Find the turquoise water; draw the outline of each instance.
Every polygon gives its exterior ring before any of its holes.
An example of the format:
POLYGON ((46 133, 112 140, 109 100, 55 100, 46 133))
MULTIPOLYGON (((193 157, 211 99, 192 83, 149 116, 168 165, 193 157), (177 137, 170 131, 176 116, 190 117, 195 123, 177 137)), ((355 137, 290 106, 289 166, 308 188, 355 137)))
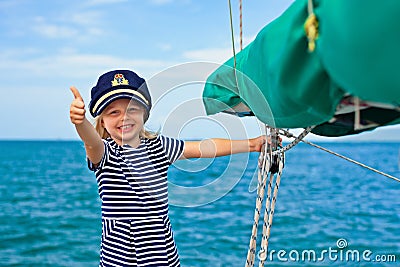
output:
MULTIPOLYGON (((286 153, 286 163, 281 182, 269 244, 269 260, 265 266, 398 266, 400 259, 400 183, 386 178, 311 147, 301 144, 286 153), (301 258, 303 251, 316 252, 316 260, 301 258), (337 240, 347 242, 347 246, 342 249, 338 248, 337 240), (360 261, 351 257, 351 252, 361 257, 360 261), (376 258, 387 261, 377 263, 376 258), (367 255, 364 261, 362 253, 367 255)), ((80 142, 42 142, 4 141, 0 143, 0 169, 2 174, 0 184, 0 266, 97 266, 101 232, 100 204, 94 175, 87 170, 83 148, 80 142)), ((250 237, 256 196, 252 180, 257 162, 257 154, 243 154, 211 160, 199 160, 180 162, 170 169, 169 178, 171 182, 170 198, 171 202, 170 215, 181 259, 182 266, 244 266, 250 237)), ((324 146, 400 178, 399 161, 400 143, 324 143, 324 146)))

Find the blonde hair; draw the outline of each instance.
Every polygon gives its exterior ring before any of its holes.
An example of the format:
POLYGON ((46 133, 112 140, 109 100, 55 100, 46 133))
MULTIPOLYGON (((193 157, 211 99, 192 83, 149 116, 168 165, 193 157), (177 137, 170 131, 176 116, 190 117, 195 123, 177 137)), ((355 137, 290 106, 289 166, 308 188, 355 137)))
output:
MULTIPOLYGON (((102 139, 111 138, 110 134, 108 132, 102 125, 102 120, 103 114, 101 113, 100 115, 95 118, 94 125, 95 129, 102 139)), ((141 130, 140 134, 139 132, 139 137, 147 139, 153 139, 157 137, 158 133, 152 132, 147 130, 143 127, 141 130)), ((148 120, 149 114, 146 110, 144 116, 144 122, 146 122, 148 120)))

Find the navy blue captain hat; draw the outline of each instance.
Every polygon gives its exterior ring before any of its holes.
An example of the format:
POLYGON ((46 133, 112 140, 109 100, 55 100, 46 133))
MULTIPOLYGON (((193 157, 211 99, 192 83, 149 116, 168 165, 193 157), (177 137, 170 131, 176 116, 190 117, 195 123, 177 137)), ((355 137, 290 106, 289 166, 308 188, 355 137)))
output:
POLYGON ((103 74, 99 78, 96 85, 91 89, 91 100, 89 104, 89 110, 92 116, 95 117, 102 113, 103 110, 114 100, 123 98, 135 100, 144 106, 149 113, 152 105, 151 98, 147 85, 144 79, 138 76, 135 72, 128 70, 114 70, 103 74))

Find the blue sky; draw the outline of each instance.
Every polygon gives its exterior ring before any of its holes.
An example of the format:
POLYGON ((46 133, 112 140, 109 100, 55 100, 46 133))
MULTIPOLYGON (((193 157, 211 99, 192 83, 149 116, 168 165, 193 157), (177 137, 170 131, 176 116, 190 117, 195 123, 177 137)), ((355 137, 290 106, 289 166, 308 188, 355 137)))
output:
MULTIPOLYGON (((170 70, 180 70, 177 66, 187 63, 200 62, 222 63, 232 55, 231 35, 230 31, 228 1, 216 0, 78 0, 37 1, 33 0, 0 0, 0 7, 0 90, 3 96, 0 100, 0 119, 2 123, 0 139, 76 139, 77 136, 69 120, 69 106, 72 99, 69 86, 74 85, 81 91, 86 103, 89 103, 90 90, 99 75, 111 69, 126 68, 134 70, 149 81, 164 74, 168 77, 175 75, 186 76, 186 81, 204 78, 211 68, 206 67, 196 74, 170 70)), ((184 89, 180 87, 165 97, 159 102, 149 123, 151 127, 172 133, 178 127, 184 136, 212 135, 214 127, 218 136, 218 131, 231 131, 227 125, 238 123, 245 128, 246 134, 255 135, 259 130, 257 121, 249 119, 233 122, 226 118, 203 121, 196 119, 204 115, 201 111, 190 113, 198 102, 200 85, 191 85, 184 89), (185 114, 186 121, 179 125, 173 123, 177 114, 185 114), (174 107, 175 112, 166 111, 167 103, 174 107), (188 109, 179 110, 186 105, 188 109)), ((293 0, 266 1, 262 0, 253 0, 243 2, 243 36, 244 44, 249 43, 261 28, 280 14, 293 0)), ((236 41, 239 31, 238 0, 232 0, 235 33, 236 41)))

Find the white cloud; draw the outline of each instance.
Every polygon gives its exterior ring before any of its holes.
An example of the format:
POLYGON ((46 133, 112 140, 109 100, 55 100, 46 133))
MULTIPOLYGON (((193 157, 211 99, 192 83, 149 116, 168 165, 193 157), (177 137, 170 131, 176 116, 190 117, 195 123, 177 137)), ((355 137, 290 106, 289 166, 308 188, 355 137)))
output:
POLYGON ((72 15, 68 15, 64 16, 61 13, 56 19, 52 19, 48 17, 38 16, 34 18, 31 24, 31 28, 33 32, 47 38, 54 39, 73 39, 77 41, 89 40, 103 34, 103 31, 99 25, 98 21, 102 21, 102 15, 98 12, 91 11, 87 12, 77 12, 72 15))
POLYGON ((183 53, 183 56, 189 60, 202 61, 209 61, 221 63, 225 62, 228 59, 233 55, 232 49, 226 48, 222 48, 224 49, 206 49, 187 51, 183 53))
MULTIPOLYGON (((233 56, 233 48, 231 43, 227 43, 225 48, 209 48, 194 50, 190 50, 183 53, 184 57, 189 60, 204 61, 210 61, 215 62, 222 63, 226 61, 233 56)), ((243 36, 243 48, 245 47, 255 39, 255 36, 243 36)), ((235 52, 238 53, 240 52, 239 38, 237 35, 235 38, 235 52)))
POLYGON ((157 47, 162 51, 171 51, 172 49, 172 45, 168 43, 161 43, 157 44, 157 47))
MULTIPOLYGON (((24 73, 24 80, 31 81, 63 81, 72 79, 83 80, 92 79, 101 73, 110 69, 123 68, 133 69, 141 73, 142 75, 147 77, 177 63, 158 60, 136 59, 123 58, 109 55, 95 54, 82 54, 78 53, 72 49, 62 49, 60 53, 56 55, 52 55, 38 56, 35 50, 29 51, 22 55, 12 50, 0 52, 0 79, 5 81, 2 86, 4 88, 17 86, 21 88, 21 84, 14 83, 21 79, 21 73, 24 73)), ((30 85, 25 84, 25 88, 29 89, 30 85)))
POLYGON ((90 0, 85 3, 86 6, 93 6, 106 5, 115 4, 119 3, 128 2, 128 0, 90 0))
POLYGON ((3 0, 1 1, 0 2, 0 9, 4 9, 3 10, 11 8, 19 5, 18 1, 12 0, 3 0))
POLYGON ((91 11, 81 11, 70 15, 64 16, 63 21, 65 23, 69 22, 70 23, 85 27, 93 26, 94 25, 98 25, 98 22, 102 20, 102 14, 101 12, 91 11))
POLYGON ((77 35, 78 35, 78 31, 70 27, 66 26, 64 26, 48 23, 44 17, 37 17, 34 19, 34 23, 32 26, 32 30, 38 34, 48 38, 53 38, 51 39, 60 38, 71 38, 77 35))
POLYGON ((152 4, 159 5, 163 5, 168 4, 173 2, 173 0, 152 0, 150 1, 152 4))
POLYGON ((174 3, 178 3, 178 2, 180 3, 187 4, 191 2, 191 0, 149 0, 150 3, 154 5, 160 6, 174 3))

